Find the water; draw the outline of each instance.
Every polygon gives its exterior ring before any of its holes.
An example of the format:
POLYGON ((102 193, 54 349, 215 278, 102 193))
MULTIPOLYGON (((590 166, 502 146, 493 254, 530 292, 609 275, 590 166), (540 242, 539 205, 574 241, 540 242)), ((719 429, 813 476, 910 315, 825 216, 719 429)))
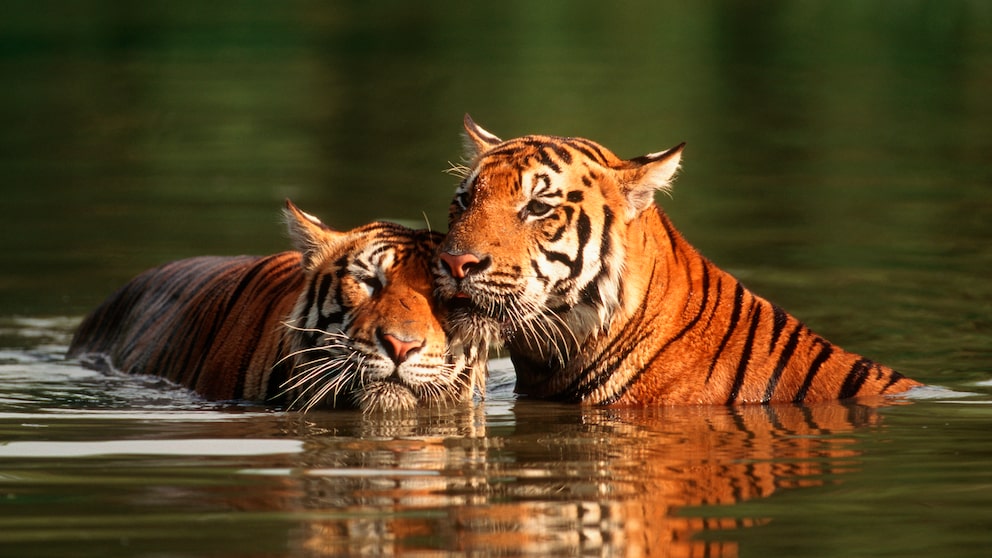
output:
POLYGON ((749 4, 720 1, 629 9, 593 2, 491 4, 175 2, 135 4, 14 2, 0 19, 0 177, 0 556, 303 556, 358 555, 986 556, 992 543, 992 200, 992 11, 982 2, 863 3, 853 1, 749 4), (281 413, 259 406, 211 403, 154 379, 97 374, 61 360, 73 328, 83 314, 136 272, 170 259, 205 254, 269 253, 287 247, 277 213, 285 196, 340 228, 383 217, 442 228, 455 179, 441 172, 460 157, 459 122, 464 111, 503 138, 534 132, 586 136, 630 157, 688 142, 674 197, 659 199, 686 237, 712 259, 834 341, 935 386, 907 401, 882 407, 840 403, 798 408, 587 409, 515 399, 506 362, 497 363, 487 400, 471 408, 371 419, 351 412, 281 413))

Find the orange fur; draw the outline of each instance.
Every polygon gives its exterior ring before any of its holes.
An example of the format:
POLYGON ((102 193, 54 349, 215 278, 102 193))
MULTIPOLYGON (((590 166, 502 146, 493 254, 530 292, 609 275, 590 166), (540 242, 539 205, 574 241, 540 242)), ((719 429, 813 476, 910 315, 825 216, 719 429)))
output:
POLYGON ((791 489, 844 483, 844 477, 863 466, 861 435, 885 424, 874 402, 826 402, 809 405, 741 405, 718 408, 694 406, 591 410, 577 415, 523 403, 513 408, 514 426, 509 430, 503 417, 482 412, 449 414, 439 417, 425 436, 424 424, 411 421, 365 421, 342 433, 340 423, 319 417, 297 423, 297 438, 323 437, 329 428, 337 428, 338 441, 307 445, 303 463, 384 470, 421 471, 421 475, 400 475, 387 485, 370 486, 367 477, 351 475, 292 475, 242 496, 238 509, 272 509, 273 502, 286 502, 292 512, 315 511, 315 518, 294 531, 290 554, 343 557, 365 548, 396 556, 438 553, 437 548, 456 549, 465 555, 542 556, 660 556, 677 558, 739 556, 738 540, 756 537, 739 531, 769 521, 758 513, 762 498, 787 495, 791 489), (368 513, 382 508, 385 501, 391 513, 368 513), (330 508, 341 513, 319 513, 330 508))
POLYGON ((303 407, 353 405, 367 409, 393 409, 470 400, 474 387, 480 387, 486 364, 469 348, 447 338, 441 323, 443 315, 434 302, 429 264, 441 235, 427 231, 415 231, 390 223, 374 223, 339 233, 287 202, 289 230, 299 250, 265 257, 201 257, 172 262, 138 275, 84 319, 67 353, 89 364, 128 372, 162 376, 215 400, 242 399, 275 402, 303 407))
POLYGON ((452 203, 450 228, 434 270, 440 299, 459 306, 450 317, 455 329, 474 334, 479 341, 506 342, 517 373, 519 392, 538 397, 597 404, 708 404, 802 402, 895 393, 920 385, 889 368, 832 345, 789 314, 753 293, 705 258, 683 239, 652 197, 657 190, 669 188, 680 161, 682 146, 630 160, 622 160, 605 148, 587 139, 531 135, 503 142, 466 118, 466 132, 474 149, 471 166, 452 203))

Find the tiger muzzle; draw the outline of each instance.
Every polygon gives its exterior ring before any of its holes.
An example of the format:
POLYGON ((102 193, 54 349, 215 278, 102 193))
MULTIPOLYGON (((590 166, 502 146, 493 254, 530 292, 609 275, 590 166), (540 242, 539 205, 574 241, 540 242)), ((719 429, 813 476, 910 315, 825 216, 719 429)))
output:
POLYGON ((456 253, 449 251, 444 251, 440 255, 442 269, 450 276, 460 282, 470 275, 480 273, 492 265, 492 259, 488 256, 478 256, 470 252, 456 253))

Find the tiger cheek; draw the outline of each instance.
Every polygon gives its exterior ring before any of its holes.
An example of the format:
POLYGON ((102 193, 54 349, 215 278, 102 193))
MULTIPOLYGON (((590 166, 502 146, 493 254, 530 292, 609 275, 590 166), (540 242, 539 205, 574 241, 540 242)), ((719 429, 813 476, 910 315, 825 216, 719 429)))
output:
POLYGON ((558 240, 561 235, 561 228, 563 225, 561 216, 556 212, 540 221, 539 230, 539 234, 545 242, 554 242, 558 240))

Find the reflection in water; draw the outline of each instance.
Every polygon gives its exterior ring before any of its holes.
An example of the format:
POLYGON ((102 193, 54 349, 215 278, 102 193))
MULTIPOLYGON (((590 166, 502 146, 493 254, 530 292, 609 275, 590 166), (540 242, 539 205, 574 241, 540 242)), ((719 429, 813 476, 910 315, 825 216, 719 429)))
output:
POLYGON ((293 474, 282 476, 279 498, 257 493, 251 500, 262 507, 284 501, 288 511, 305 512, 308 519, 290 535, 291 545, 321 556, 375 552, 386 556, 415 551, 484 551, 497 554, 565 554, 699 556, 737 555, 736 543, 699 539, 703 531, 736 529, 761 523, 761 518, 725 518, 709 516, 695 506, 730 504, 769 496, 780 489, 822 485, 857 467, 858 451, 851 433, 856 428, 877 424, 879 418, 873 407, 836 403, 805 407, 785 406, 666 408, 643 410, 566 409, 522 401, 508 415, 488 415, 479 409, 448 414, 352 423, 357 431, 344 430, 332 414, 310 414, 289 429, 307 443, 293 474))
POLYGON ((987 556, 988 529, 979 510, 990 510, 988 452, 989 370, 992 148, 992 18, 982 2, 876 3, 742 2, 646 3, 633 11, 587 0, 563 10, 551 3, 383 3, 99 2, 83 0, 53 16, 33 3, 7 3, 1 19, 0 166, 6 185, 0 211, 0 246, 6 260, 0 297, 0 442, 288 438, 304 441, 304 453, 252 457, 138 456, 0 459, 0 556, 271 556, 361 553, 439 555, 530 554, 733 554, 738 540, 743 553, 766 556, 871 554, 987 556), (979 404, 916 403, 889 415, 885 436, 856 434, 880 420, 873 409, 835 404, 807 409, 610 411, 488 401, 481 411, 425 418, 372 432, 349 414, 243 416, 134 378, 103 378, 46 361, 65 350, 71 327, 38 322, 40 316, 82 315, 137 271, 171 259, 202 254, 269 253, 286 247, 271 211, 287 196, 299 199, 341 227, 389 216, 444 226, 454 180, 438 172, 459 156, 457 121, 466 110, 512 134, 541 130, 609 139, 621 154, 687 140, 687 182, 663 203, 679 227, 705 254, 845 346, 875 355, 924 381, 985 393, 979 404), (840 481, 850 490, 781 490, 840 481), (719 504, 775 495, 744 507, 719 504), (742 527, 773 517, 767 527, 742 527))

